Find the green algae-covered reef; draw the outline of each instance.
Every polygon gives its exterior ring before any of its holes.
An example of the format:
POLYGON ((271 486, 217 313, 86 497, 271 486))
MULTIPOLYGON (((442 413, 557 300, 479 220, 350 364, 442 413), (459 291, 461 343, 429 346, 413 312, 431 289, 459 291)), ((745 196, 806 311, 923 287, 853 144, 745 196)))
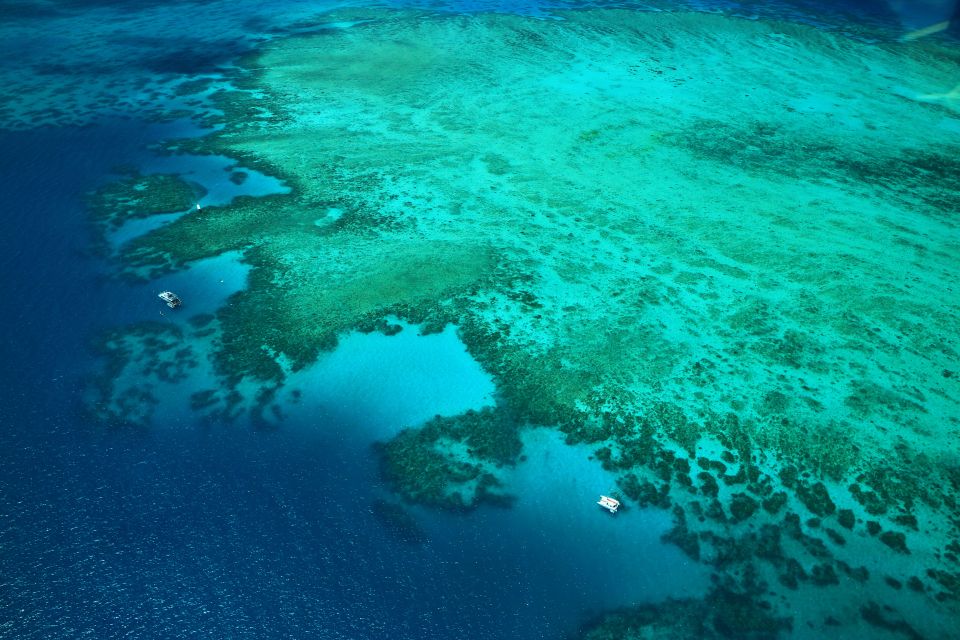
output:
MULTIPOLYGON (((192 212, 123 246, 124 268, 148 277, 233 250, 252 267, 247 287, 217 314, 214 366, 226 388, 278 387, 290 372, 308 366, 345 331, 377 325, 388 313, 432 327, 455 322, 471 354, 495 377, 508 428, 529 424, 561 429, 570 441, 595 445, 598 463, 620 474, 623 495, 635 503, 671 509, 676 525, 666 538, 725 578, 749 572, 772 593, 755 634, 782 635, 792 628, 824 637, 839 625, 867 634, 903 631, 942 638, 958 619, 960 465, 959 272, 960 110, 946 96, 957 81, 958 53, 935 42, 868 43, 794 24, 700 14, 583 10, 549 21, 502 15, 460 16, 369 10, 323 16, 359 25, 272 41, 241 63, 232 86, 213 95, 224 116, 221 131, 177 148, 223 155, 286 181, 292 192, 192 212)), ((484 430, 489 422, 470 416, 413 427, 382 447, 387 474, 404 497, 443 507, 505 498, 493 469, 517 456, 505 437, 492 454, 462 428, 465 420, 484 430)), ((613 619, 597 637, 645 637, 640 631, 609 635, 613 619)), ((736 625, 716 619, 710 627, 719 632, 736 625)))
POLYGON ((703 599, 669 599, 662 603, 641 605, 610 612, 585 625, 581 637, 585 640, 614 640, 655 638, 659 640, 709 640, 717 638, 735 638, 741 640, 762 640, 776 637, 783 631, 791 631, 792 625, 788 619, 777 617, 770 603, 763 598, 765 585, 749 570, 740 581, 729 580, 718 581, 703 599))
POLYGON ((202 187, 187 182, 178 176, 162 174, 141 175, 135 172, 124 179, 106 184, 87 196, 87 205, 100 242, 104 242, 107 234, 115 231, 131 220, 142 218, 161 213, 183 212, 192 207, 199 197, 203 195, 202 187))
POLYGON ((522 447, 518 434, 518 425, 501 409, 485 409, 451 417, 437 417, 418 428, 404 430, 392 440, 379 448, 383 473, 403 497, 411 501, 446 509, 460 510, 476 507, 480 502, 510 504, 510 498, 503 493, 499 469, 516 464, 522 447))

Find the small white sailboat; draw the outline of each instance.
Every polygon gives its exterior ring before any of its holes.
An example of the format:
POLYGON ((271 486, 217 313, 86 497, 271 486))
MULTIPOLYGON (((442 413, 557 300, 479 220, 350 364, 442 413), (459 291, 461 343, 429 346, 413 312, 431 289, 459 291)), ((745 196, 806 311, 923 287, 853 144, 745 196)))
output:
POLYGON ((174 309, 180 306, 182 303, 181 299, 174 293, 170 291, 163 291, 157 296, 165 302, 166 302, 167 306, 174 309))
POLYGON ((201 207, 199 203, 196 204, 196 209, 197 211, 201 211, 201 207))
POLYGON ((611 513, 616 513, 620 506, 620 502, 613 498, 607 496, 601 495, 599 500, 597 504, 606 509, 611 513))

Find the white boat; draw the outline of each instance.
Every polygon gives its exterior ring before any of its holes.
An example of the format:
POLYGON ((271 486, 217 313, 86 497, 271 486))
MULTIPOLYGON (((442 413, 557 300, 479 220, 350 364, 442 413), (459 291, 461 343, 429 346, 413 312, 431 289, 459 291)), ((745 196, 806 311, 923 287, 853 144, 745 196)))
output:
POLYGON ((606 509, 611 513, 616 513, 620 505, 619 501, 613 498, 607 496, 601 495, 599 500, 597 504, 606 509))
POLYGON ((179 307, 182 303, 181 299, 177 295, 172 292, 168 291, 164 291, 159 294, 159 298, 166 302, 167 306, 171 308, 175 308, 179 307))

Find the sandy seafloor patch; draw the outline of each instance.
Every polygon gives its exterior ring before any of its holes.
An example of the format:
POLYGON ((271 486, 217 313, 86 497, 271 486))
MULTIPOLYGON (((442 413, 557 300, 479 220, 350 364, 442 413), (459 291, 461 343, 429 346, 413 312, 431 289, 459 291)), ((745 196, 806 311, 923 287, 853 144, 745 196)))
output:
MULTIPOLYGON (((195 367, 210 386, 192 401, 196 410, 227 417, 247 408, 269 423, 285 413, 283 398, 305 380, 338 339, 393 315, 436 328, 457 325, 467 350, 493 380, 496 407, 522 426, 523 456, 494 471, 489 460, 476 460, 516 495, 516 518, 544 518, 543 494, 558 493, 558 505, 598 492, 564 478, 601 472, 601 459, 628 506, 621 532, 647 518, 637 503, 656 511, 648 527, 679 543, 662 552, 678 568, 690 563, 690 582, 659 593, 700 598, 710 571, 728 606, 750 602, 729 619, 706 614, 704 634, 947 638, 957 626, 960 585, 957 495, 960 485, 957 343, 960 165, 958 158, 957 50, 937 43, 868 43, 794 24, 690 13, 564 12, 557 21, 488 14, 461 16, 370 9, 337 12, 323 19, 356 26, 273 40, 245 59, 229 90, 212 96, 223 129, 181 148, 229 157, 289 184, 291 193, 232 201, 191 213, 125 243, 119 254, 131 276, 157 275, 224 256, 239 256, 249 271, 245 287, 193 328, 203 341, 195 367), (531 436, 552 428, 595 456, 559 469, 546 463, 531 436), (541 486, 530 468, 557 478, 541 486)), ((589 637, 643 637, 644 624, 666 633, 671 621, 625 623, 611 621, 589 630, 589 637)), ((137 380, 112 418, 138 419, 150 403, 137 403, 137 380)), ((473 456, 462 442, 429 445, 453 464, 473 456)), ((651 582, 648 575, 624 589, 621 604, 635 604, 651 582)), ((142 325, 120 340, 163 339, 168 330, 142 325)), ((604 530, 598 537, 623 556, 629 544, 604 530)), ((111 363, 129 367, 128 351, 113 348, 111 363)), ((414 427, 428 414, 391 424, 414 427)), ((615 581, 632 581, 629 564, 615 581)), ((407 481, 424 472, 412 464, 407 481)))

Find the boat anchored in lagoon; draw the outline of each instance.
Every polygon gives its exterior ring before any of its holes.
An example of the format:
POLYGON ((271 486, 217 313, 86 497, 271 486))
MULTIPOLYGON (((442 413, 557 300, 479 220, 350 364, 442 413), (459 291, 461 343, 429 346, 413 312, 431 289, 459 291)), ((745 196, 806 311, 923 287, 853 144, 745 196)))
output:
POLYGON ((173 309, 178 308, 182 303, 181 299, 174 293, 170 291, 163 291, 157 296, 161 299, 166 302, 167 306, 173 309))
POLYGON ((607 496, 601 495, 600 500, 596 503, 606 509, 611 513, 615 514, 620 506, 620 502, 613 498, 607 496))

